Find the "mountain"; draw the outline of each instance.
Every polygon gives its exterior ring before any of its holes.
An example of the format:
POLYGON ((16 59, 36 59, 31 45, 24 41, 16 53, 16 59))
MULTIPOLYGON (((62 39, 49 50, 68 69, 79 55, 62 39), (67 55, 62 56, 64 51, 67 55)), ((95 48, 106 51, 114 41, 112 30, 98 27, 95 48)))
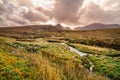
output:
POLYGON ((58 24, 54 26, 52 25, 30 25, 24 26, 20 26, 6 27, 1 27, 0 29, 28 29, 41 30, 49 30, 50 31, 55 30, 59 30, 57 31, 62 30, 72 30, 68 27, 64 27, 60 24, 58 24))
POLYGON ((91 30, 104 29, 109 29, 116 28, 120 28, 120 25, 118 24, 108 24, 96 23, 92 23, 94 24, 90 24, 86 26, 74 28, 74 30, 91 30))
POLYGON ((57 30, 70 30, 72 29, 68 27, 64 27, 60 24, 58 24, 54 26, 57 30))

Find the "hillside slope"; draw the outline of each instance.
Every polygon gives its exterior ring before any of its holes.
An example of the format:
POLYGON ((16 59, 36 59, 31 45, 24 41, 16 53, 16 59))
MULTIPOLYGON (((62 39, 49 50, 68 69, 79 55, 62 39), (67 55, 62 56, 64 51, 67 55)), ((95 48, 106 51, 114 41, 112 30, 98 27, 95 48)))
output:
POLYGON ((120 25, 118 24, 108 24, 96 23, 92 23, 94 24, 89 24, 89 25, 75 28, 74 30, 91 30, 104 29, 109 29, 120 28, 120 25))
POLYGON ((16 40, 12 38, 0 37, 0 75, 0 80, 74 80, 72 79, 77 80, 109 80, 109 79, 103 76, 99 75, 95 75, 94 73, 90 73, 86 68, 82 66, 81 57, 76 54, 72 52, 65 46, 61 44, 53 44, 42 41, 43 40, 36 41, 36 44, 32 42, 24 42, 16 41, 16 40), (38 42, 42 42, 41 44, 38 42))

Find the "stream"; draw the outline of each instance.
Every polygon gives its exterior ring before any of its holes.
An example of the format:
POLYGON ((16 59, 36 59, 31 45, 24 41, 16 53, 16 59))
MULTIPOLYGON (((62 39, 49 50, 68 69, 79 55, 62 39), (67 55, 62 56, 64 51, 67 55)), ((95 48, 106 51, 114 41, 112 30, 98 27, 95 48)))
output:
POLYGON ((64 45, 65 45, 69 48, 71 52, 77 53, 78 55, 82 56, 89 55, 87 53, 81 52, 75 48, 64 43, 60 43, 64 45))
MULTIPOLYGON (((82 57, 88 55, 87 53, 82 52, 75 48, 64 43, 60 43, 67 46, 70 50, 70 51, 75 53, 81 56, 82 57)), ((94 68, 94 66, 92 62, 90 62, 91 67, 90 65, 89 70, 91 72, 93 72, 94 68)))
MULTIPOLYGON (((75 53, 82 57, 88 55, 88 53, 86 53, 82 52, 75 48, 64 43, 60 43, 63 45, 66 45, 70 50, 70 51, 75 53)), ((91 61, 88 63, 90 64, 89 71, 92 72, 93 72, 95 67, 91 61)))
POLYGON ((80 56, 84 56, 88 54, 86 53, 80 52, 80 51, 73 47, 69 46, 68 46, 71 52, 74 52, 80 55, 80 56))
MULTIPOLYGON (((70 51, 78 54, 82 57, 89 54, 82 52, 81 52, 75 48, 68 45, 67 46, 69 47, 70 51)), ((93 72, 94 68, 94 66, 92 62, 90 62, 91 67, 90 65, 89 70, 91 72, 93 72)))

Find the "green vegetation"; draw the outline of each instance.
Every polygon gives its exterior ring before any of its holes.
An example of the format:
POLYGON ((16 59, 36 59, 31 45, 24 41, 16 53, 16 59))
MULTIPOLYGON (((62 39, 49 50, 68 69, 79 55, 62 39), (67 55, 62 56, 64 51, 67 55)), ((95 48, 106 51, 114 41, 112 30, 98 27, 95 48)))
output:
POLYGON ((15 56, 13 56, 7 53, 0 49, 0 80, 22 80, 20 79, 29 80, 34 79, 34 72, 31 68, 26 65, 26 61, 22 58, 15 56))
POLYGON ((99 30, 83 31, 48 31, 33 29, 24 28, 26 29, 20 28, 19 27, 19 31, 18 33, 18 28, 13 28, 7 29, 8 28, 4 29, 0 29, 0 35, 2 36, 11 37, 19 41, 34 42, 34 39, 39 38, 52 38, 47 40, 49 41, 53 41, 53 40, 57 42, 60 42, 60 40, 64 40, 69 42, 72 43, 76 43, 88 45, 95 46, 110 48, 111 48, 115 49, 120 50, 120 36, 119 38, 120 33, 120 29, 115 29, 99 30), (55 39, 54 38, 54 36, 55 37, 59 37, 55 39))
POLYGON ((95 72, 97 74, 101 74, 105 76, 107 76, 111 79, 114 80, 118 80, 120 79, 119 75, 120 77, 120 56, 119 58, 120 54, 120 51, 115 50, 107 48, 102 48, 93 46, 89 46, 80 44, 69 44, 69 45, 74 47, 81 51, 89 54, 90 52, 90 55, 88 55, 82 58, 82 62, 85 67, 89 69, 91 67, 90 62, 92 62, 95 67, 94 73, 95 72))
POLYGON ((5 28, 7 29, 0 29, 0 80, 52 80, 109 80, 108 77, 112 80, 119 80, 120 78, 120 48, 120 29, 99 30, 87 31, 52 31, 46 30, 48 31, 34 29, 24 28, 26 29, 19 28, 19 32, 18 33, 18 28, 9 28, 11 29, 5 28), (73 47, 74 47, 80 51, 84 52, 89 54, 89 55, 82 57, 70 51, 68 47, 60 43, 65 43, 73 47), (95 67, 95 69, 93 73, 89 72, 90 64, 91 61, 95 67))
POLYGON ((94 72, 105 75, 106 76, 107 76, 113 80, 119 80, 120 78, 120 58, 116 57, 118 58, 112 57, 111 57, 100 55, 95 55, 97 56, 93 55, 95 56, 85 56, 83 59, 83 64, 88 68, 91 66, 88 64, 90 61, 94 63, 92 64, 96 67, 95 68, 94 72))
POLYGON ((120 51, 109 48, 103 48, 95 46, 91 46, 80 44, 74 44, 70 43, 67 45, 69 45, 77 49, 82 52, 84 52, 90 54, 104 55, 108 56, 119 57, 120 55, 120 51))
POLYGON ((109 79, 105 77, 100 75, 95 75, 94 73, 90 73, 82 64, 81 57, 78 55, 72 52, 70 52, 69 48, 64 45, 58 43, 54 43, 38 44, 39 45, 33 44, 26 43, 14 41, 11 42, 7 41, 9 39, 5 37, 3 41, 0 41, 1 45, 0 46, 0 79, 3 80, 41 80, 96 80, 97 77, 97 80, 107 80, 109 79))

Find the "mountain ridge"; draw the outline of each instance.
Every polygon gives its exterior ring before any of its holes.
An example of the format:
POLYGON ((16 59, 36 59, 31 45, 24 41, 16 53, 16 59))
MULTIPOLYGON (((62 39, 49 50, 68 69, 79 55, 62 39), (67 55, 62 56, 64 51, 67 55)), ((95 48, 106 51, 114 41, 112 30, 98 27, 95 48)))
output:
POLYGON ((91 30, 104 29, 109 29, 116 28, 120 28, 120 25, 118 24, 107 24, 97 23, 93 23, 85 26, 79 27, 74 28, 74 30, 91 30))
POLYGON ((0 27, 0 29, 31 29, 44 30, 71 30, 71 28, 69 27, 65 27, 60 24, 55 24, 57 25, 31 25, 19 26, 5 27, 0 27))
MULTIPOLYGON (((45 25, 31 25, 19 26, 5 27, 0 27, 0 29, 33 29, 37 30, 35 29, 40 30, 49 30, 47 31, 51 30, 49 31, 56 30, 56 31, 63 30, 72 30, 70 27, 65 27, 60 24, 53 25, 49 25, 47 24, 45 25)), ((80 27, 77 27, 73 29, 74 30, 93 30, 106 29, 111 29, 120 28, 120 25, 118 24, 107 24, 97 23, 94 23, 80 27)))

